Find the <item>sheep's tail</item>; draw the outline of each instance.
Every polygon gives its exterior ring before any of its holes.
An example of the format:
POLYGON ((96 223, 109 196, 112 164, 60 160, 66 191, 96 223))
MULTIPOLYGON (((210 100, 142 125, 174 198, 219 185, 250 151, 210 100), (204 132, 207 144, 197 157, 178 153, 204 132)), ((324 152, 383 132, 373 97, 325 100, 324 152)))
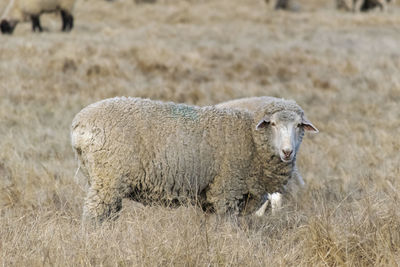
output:
POLYGON ((10 0, 8 4, 5 9, 0 18, 0 20, 3 20, 9 13, 14 4, 15 0, 10 0))

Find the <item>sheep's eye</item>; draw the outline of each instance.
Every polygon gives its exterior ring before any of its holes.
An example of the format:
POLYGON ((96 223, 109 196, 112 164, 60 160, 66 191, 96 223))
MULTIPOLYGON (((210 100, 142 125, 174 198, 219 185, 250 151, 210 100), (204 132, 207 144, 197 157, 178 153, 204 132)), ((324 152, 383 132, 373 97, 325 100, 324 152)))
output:
POLYGON ((300 128, 302 124, 300 122, 299 124, 298 122, 297 127, 300 128))
POLYGON ((270 122, 271 127, 272 126, 276 126, 276 123, 274 122, 270 122))

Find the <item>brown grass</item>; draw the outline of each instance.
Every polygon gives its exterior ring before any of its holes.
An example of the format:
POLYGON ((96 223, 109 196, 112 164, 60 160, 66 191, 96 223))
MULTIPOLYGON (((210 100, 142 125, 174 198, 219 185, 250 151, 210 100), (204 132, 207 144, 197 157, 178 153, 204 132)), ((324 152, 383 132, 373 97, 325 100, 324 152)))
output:
POLYGON ((59 33, 60 19, 53 15, 44 15, 42 23, 49 30, 41 34, 32 34, 28 23, 20 24, 13 36, 0 36, 0 264, 4 266, 81 266, 101 265, 108 266, 294 266, 335 266, 398 265, 400 261, 400 211, 399 206, 400 146, 399 129, 400 107, 400 56, 399 11, 397 7, 387 13, 350 14, 336 11, 331 3, 319 1, 303 1, 303 13, 270 12, 261 0, 176 1, 164 0, 152 5, 135 5, 133 0, 120 0, 112 3, 98 0, 78 0, 76 8, 76 28, 69 34, 59 33), (137 96, 202 105, 206 105, 244 96, 270 95, 294 99, 303 106, 310 119, 321 131, 318 135, 305 137, 298 160, 308 188, 288 197, 282 212, 259 219, 218 218, 204 214, 194 206, 169 209, 161 207, 143 207, 126 200, 120 218, 93 230, 83 230, 80 224, 85 185, 74 179, 76 167, 69 139, 69 126, 74 115, 87 104, 116 95, 137 96))

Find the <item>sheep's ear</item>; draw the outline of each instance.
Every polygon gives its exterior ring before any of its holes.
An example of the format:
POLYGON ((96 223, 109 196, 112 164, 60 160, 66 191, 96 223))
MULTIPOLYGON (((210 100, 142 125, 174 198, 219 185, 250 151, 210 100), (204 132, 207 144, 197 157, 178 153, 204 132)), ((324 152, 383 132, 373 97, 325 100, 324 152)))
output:
POLYGON ((265 117, 259 121, 256 127, 256 130, 261 130, 259 129, 265 128, 270 124, 270 120, 269 117, 265 117))
POLYGON ((304 128, 305 131, 309 131, 314 133, 318 133, 319 131, 308 119, 304 118, 303 117, 302 123, 301 123, 303 128, 304 128))

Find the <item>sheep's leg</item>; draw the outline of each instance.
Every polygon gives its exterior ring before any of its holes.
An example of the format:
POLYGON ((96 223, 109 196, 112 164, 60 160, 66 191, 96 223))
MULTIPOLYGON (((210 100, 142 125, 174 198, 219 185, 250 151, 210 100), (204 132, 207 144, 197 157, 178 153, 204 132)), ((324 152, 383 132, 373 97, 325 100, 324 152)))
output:
POLYGON ((61 10, 62 24, 62 31, 71 31, 73 27, 74 20, 73 16, 69 12, 65 10, 61 10))
POLYGON ((280 193, 274 193, 270 195, 269 194, 269 198, 271 202, 272 214, 273 214, 280 209, 281 209, 282 205, 282 194, 280 193))
POLYGON ((244 195, 245 189, 245 185, 240 183, 240 179, 234 179, 236 178, 228 179, 223 179, 230 176, 229 174, 215 177, 213 183, 210 184, 206 193, 207 202, 211 204, 217 214, 222 215, 224 214, 237 215, 239 214, 238 204, 240 199, 239 198, 244 195), (232 182, 236 180, 238 182, 232 182))
POLYGON ((361 11, 361 9, 364 4, 365 0, 353 0, 353 12, 357 13, 361 11))
POLYGON ((86 197, 83 212, 83 217, 84 221, 91 222, 100 223, 109 218, 116 218, 116 214, 121 210, 122 206, 122 198, 118 190, 114 188, 110 187, 101 186, 97 186, 96 183, 92 183, 91 187, 89 188, 88 193, 86 197))
POLYGON ((256 216, 258 217, 262 217, 264 215, 270 201, 269 200, 268 198, 263 204, 255 213, 256 216))
POLYGON ((37 28, 39 32, 42 32, 43 30, 40 24, 40 16, 38 15, 31 15, 32 26, 32 30, 35 32, 37 28))
POLYGON ((267 194, 267 197, 265 201, 262 205, 255 213, 256 216, 260 217, 264 215, 269 203, 271 203, 272 214, 275 214, 282 206, 282 194, 280 193, 275 193, 271 194, 267 194))

